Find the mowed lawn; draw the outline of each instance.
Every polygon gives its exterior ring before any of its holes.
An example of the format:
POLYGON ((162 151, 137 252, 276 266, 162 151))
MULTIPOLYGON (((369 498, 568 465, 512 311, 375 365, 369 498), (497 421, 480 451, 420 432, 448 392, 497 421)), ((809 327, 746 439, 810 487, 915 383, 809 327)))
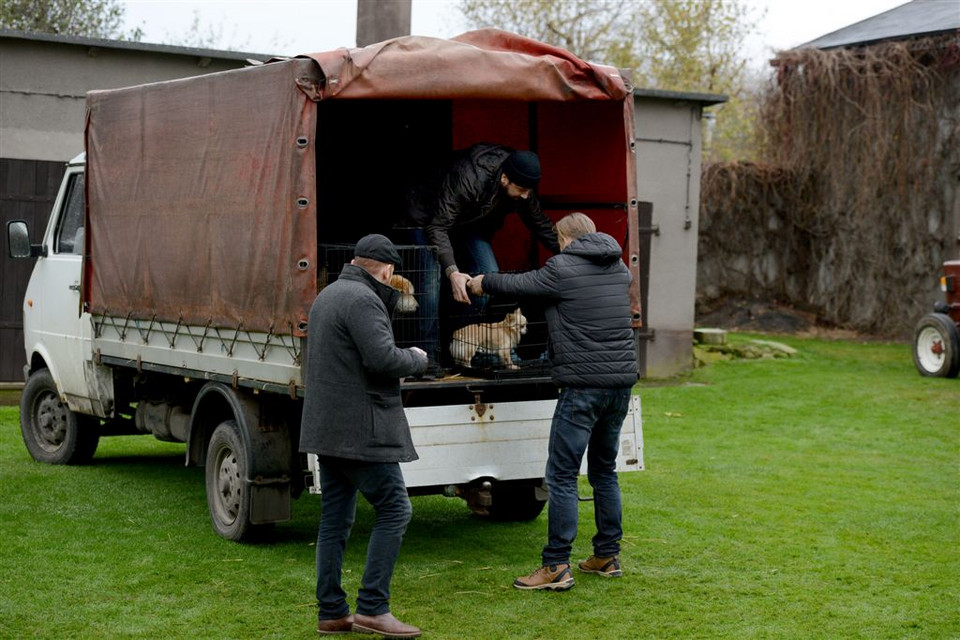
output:
MULTIPOLYGON (((915 372, 907 345, 781 338, 801 352, 791 359, 723 361, 669 383, 642 383, 646 471, 621 475, 625 515, 624 578, 615 581, 576 573, 576 588, 564 593, 521 592, 511 588, 513 578, 536 568, 546 531, 546 514, 528 523, 490 523, 471 515, 461 500, 439 497, 413 498, 414 513, 393 583, 393 611, 399 618, 424 628, 424 638, 622 639, 627 638, 960 638, 960 380, 924 379, 915 372)), ((271 542, 239 546, 216 537, 207 519, 202 470, 183 468, 183 446, 137 437, 104 439, 90 467, 55 467, 32 463, 20 439, 17 407, 2 407, 0 419, 0 638, 315 638, 314 545, 320 498, 307 495, 296 501, 293 521, 276 527, 271 542)), ((362 502, 346 560, 345 586, 354 598, 374 513, 362 502)), ((584 502, 575 559, 589 555, 593 507, 584 502)))

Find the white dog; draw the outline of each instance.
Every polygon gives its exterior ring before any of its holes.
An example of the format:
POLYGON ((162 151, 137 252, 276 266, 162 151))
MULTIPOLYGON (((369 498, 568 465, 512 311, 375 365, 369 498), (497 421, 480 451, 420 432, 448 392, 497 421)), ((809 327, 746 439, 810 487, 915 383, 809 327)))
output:
POLYGON ((478 351, 482 353, 496 354, 502 364, 511 369, 519 368, 512 360, 510 351, 516 347, 527 330, 527 320, 518 308, 499 323, 480 323, 465 326, 455 331, 449 349, 457 365, 464 367, 469 367, 474 356, 478 351))

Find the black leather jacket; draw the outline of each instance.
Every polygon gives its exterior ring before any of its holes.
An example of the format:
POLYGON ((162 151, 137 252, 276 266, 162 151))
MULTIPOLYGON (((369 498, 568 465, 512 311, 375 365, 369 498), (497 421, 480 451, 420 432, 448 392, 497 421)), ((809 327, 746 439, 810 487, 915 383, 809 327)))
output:
POLYGON ((492 144, 479 144, 458 152, 448 166, 437 175, 414 188, 408 193, 407 214, 411 222, 425 228, 430 243, 438 246, 441 268, 445 271, 456 264, 450 237, 463 233, 477 234, 489 240, 501 226, 507 214, 516 211, 535 237, 546 247, 555 253, 559 252, 558 238, 551 222, 543 212, 535 192, 526 199, 512 200, 503 192, 500 183, 503 162, 514 151, 508 147, 492 144))

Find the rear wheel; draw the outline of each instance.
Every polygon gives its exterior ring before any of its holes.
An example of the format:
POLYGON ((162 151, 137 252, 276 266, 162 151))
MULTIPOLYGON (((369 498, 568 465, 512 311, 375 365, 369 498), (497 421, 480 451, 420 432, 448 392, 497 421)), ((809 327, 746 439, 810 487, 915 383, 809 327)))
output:
POLYGON ((917 369, 921 375, 935 377, 956 377, 960 371, 960 334, 955 323, 948 315, 940 313, 932 313, 923 317, 916 327, 913 349, 913 358, 917 369))
POLYGON ((491 489, 491 504, 487 509, 490 519, 501 521, 527 521, 535 519, 543 510, 546 503, 546 492, 541 489, 542 481, 533 482, 527 481, 519 482, 504 482, 494 483, 491 489))
POLYGON ((235 541, 241 541, 249 538, 257 528, 250 524, 250 489, 247 479, 249 463, 237 423, 233 419, 219 424, 214 431, 210 439, 207 452, 205 470, 205 480, 207 500, 212 523, 215 530, 221 537, 235 541))
POLYGON ((48 369, 44 368, 31 373, 22 393, 20 404, 20 423, 23 440, 31 456, 37 461, 52 464, 83 464, 91 461, 99 442, 99 420, 93 417, 75 413, 62 401, 53 378, 48 369))

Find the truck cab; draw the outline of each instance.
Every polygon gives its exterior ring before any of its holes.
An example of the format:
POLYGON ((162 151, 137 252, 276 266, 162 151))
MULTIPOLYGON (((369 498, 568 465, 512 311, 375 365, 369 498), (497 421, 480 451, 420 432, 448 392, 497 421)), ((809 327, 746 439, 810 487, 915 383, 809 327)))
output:
POLYGON ((91 427, 94 417, 105 417, 107 412, 102 404, 92 365, 92 326, 89 315, 82 310, 80 291, 84 245, 85 192, 84 153, 69 162, 54 205, 54 211, 40 244, 30 246, 25 222, 12 221, 7 225, 11 257, 38 257, 23 300, 25 348, 29 358, 24 366, 25 379, 31 383, 23 395, 28 404, 20 407, 22 415, 33 416, 32 427, 23 431, 25 443, 33 458, 50 463, 79 463, 88 461, 95 451, 99 437, 99 429, 91 427))

